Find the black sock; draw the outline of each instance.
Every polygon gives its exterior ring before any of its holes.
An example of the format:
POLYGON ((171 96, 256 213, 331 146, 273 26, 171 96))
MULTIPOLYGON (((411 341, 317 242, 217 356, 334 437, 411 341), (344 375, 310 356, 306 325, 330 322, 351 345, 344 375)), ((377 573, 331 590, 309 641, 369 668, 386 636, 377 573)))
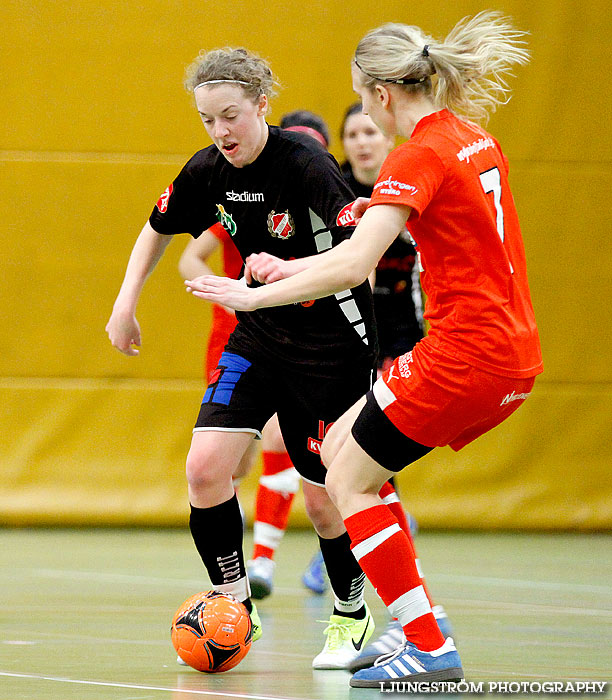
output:
POLYGON ((365 584, 365 576, 350 548, 350 538, 347 532, 337 538, 329 539, 319 538, 321 550, 329 578, 331 587, 336 599, 334 614, 361 620, 365 615, 365 608, 363 604, 363 592, 365 584))
POLYGON ((231 593, 242 600, 246 596, 240 594, 241 586, 241 579, 247 579, 242 548, 243 536, 243 525, 237 498, 235 494, 228 501, 209 508, 199 508, 191 506, 189 525, 196 548, 206 568, 213 587, 231 593))

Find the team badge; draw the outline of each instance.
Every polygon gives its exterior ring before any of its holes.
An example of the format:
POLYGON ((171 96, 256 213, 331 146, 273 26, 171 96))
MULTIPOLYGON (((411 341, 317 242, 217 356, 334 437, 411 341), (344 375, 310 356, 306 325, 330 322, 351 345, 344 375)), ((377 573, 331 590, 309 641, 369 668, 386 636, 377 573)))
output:
POLYGON ((171 183, 166 189, 157 201, 156 205, 160 213, 165 213, 167 209, 169 199, 173 191, 173 184, 171 183))
POLYGON ((235 235, 237 230, 237 226, 232 217, 225 209, 223 205, 217 204, 217 211, 216 216, 218 220, 231 236, 235 235))
POLYGON ((272 236, 281 239, 287 239, 294 235, 295 231, 295 225, 292 217, 288 210, 278 215, 273 209, 267 218, 268 229, 272 236))

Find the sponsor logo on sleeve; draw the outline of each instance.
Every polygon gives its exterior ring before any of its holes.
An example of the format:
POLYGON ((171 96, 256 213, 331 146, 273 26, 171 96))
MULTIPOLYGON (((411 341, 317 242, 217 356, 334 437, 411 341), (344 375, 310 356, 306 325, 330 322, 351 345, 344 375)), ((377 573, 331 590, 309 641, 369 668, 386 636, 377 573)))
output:
POLYGON ((387 179, 377 182, 374 187, 374 192, 378 191, 380 194, 387 195, 399 196, 404 192, 413 196, 419 191, 418 188, 413 185, 392 179, 390 175, 387 179))
POLYGON ((354 202, 351 202, 342 208, 337 217, 336 222, 336 226, 355 226, 355 219, 352 212, 352 209, 354 202))
POLYGON ((273 237, 285 240, 294 235, 295 231, 295 225, 292 217, 288 210, 283 213, 278 214, 273 210, 268 214, 267 221, 268 230, 273 237))
POLYGON ((167 209, 169 199, 173 191, 173 184, 170 184, 162 194, 158 200, 156 206, 161 214, 165 213, 167 209))

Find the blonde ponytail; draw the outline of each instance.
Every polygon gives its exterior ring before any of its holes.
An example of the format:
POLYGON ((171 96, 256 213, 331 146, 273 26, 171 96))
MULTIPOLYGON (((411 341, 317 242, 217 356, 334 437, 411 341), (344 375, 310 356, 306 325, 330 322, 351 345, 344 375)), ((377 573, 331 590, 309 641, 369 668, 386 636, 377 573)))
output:
POLYGON ((513 28, 508 19, 498 12, 484 11, 471 18, 466 17, 457 24, 444 40, 440 42, 427 35, 418 27, 399 24, 386 24, 370 32, 360 41, 355 54, 355 62, 363 74, 363 83, 367 88, 379 83, 397 83, 410 92, 423 92, 432 96, 437 108, 446 108, 470 119, 485 121, 498 105, 507 103, 510 98, 510 90, 505 80, 514 65, 522 65, 528 62, 529 54, 522 39, 526 33, 513 28))

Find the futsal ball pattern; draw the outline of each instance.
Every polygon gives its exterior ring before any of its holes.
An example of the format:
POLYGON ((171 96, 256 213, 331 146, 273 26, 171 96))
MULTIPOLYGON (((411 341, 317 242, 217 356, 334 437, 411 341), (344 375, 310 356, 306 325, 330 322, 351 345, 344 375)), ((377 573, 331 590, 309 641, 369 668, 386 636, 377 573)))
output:
POLYGON ((171 632, 172 643, 177 653, 183 661, 196 670, 211 673, 224 672, 236 666, 246 655, 250 649, 252 636, 252 625, 250 616, 245 606, 231 595, 215 591, 207 591, 190 596, 176 612, 172 621, 171 632))

